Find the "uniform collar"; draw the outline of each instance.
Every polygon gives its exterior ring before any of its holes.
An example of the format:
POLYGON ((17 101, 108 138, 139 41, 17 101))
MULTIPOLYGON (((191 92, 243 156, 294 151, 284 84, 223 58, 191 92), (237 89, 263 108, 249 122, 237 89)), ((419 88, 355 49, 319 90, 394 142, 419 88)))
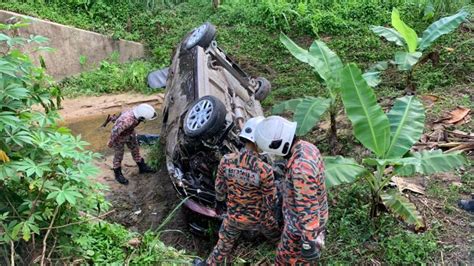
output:
POLYGON ((258 156, 258 152, 248 149, 245 147, 244 146, 241 150, 241 152, 249 154, 249 155, 258 156))
POLYGON ((297 157, 297 153, 296 151, 303 145, 303 141, 302 140, 298 140, 293 146, 290 151, 292 154, 290 158, 287 163, 286 168, 289 168, 293 162, 296 158, 297 157))

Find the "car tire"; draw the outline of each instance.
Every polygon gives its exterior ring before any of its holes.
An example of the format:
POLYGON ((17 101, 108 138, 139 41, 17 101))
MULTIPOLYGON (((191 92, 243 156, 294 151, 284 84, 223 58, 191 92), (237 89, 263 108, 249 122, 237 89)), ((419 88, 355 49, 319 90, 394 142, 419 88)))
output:
POLYGON ((256 80, 257 84, 257 88, 255 92, 255 99, 259 101, 261 101, 265 99, 269 94, 271 91, 271 83, 266 79, 262 77, 257 77, 256 80))
POLYGON ((205 48, 209 47, 209 46, 214 39, 216 32, 215 26, 208 22, 206 22, 197 28, 193 30, 189 36, 187 38, 184 44, 185 45, 185 49, 189 50, 197 45, 202 47, 205 48))
POLYGON ((225 125, 226 109, 224 105, 220 100, 213 96, 204 96, 193 103, 189 109, 186 115, 184 120, 183 125, 184 132, 186 136, 195 138, 200 137, 208 136, 213 134, 224 128, 225 125))

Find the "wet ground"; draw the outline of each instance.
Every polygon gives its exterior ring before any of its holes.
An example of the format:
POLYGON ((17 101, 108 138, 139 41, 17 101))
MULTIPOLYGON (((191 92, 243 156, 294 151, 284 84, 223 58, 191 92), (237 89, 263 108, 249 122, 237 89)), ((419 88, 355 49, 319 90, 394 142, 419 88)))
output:
MULTIPOLYGON (((152 104, 160 115, 163 98, 163 94, 148 96, 129 94, 121 94, 96 97, 84 97, 73 99, 66 99, 63 103, 63 108, 60 112, 65 124, 70 128, 75 135, 80 135, 86 141, 90 143, 89 150, 100 153, 102 157, 96 161, 96 165, 101 169, 96 181, 109 186, 106 196, 115 211, 107 219, 121 224, 135 231, 144 232, 148 230, 154 230, 160 227, 164 221, 181 201, 177 196, 167 173, 164 168, 153 174, 138 174, 138 168, 126 148, 122 168, 123 174, 130 181, 127 186, 121 185, 115 181, 112 169, 113 151, 106 146, 112 126, 111 122, 105 127, 101 127, 108 114, 118 113, 140 103, 152 104)), ((188 213, 184 210, 178 209, 171 217, 170 221, 162 228, 162 240, 167 244, 182 249, 200 256, 205 257, 212 248, 215 242, 215 235, 208 238, 196 237, 189 232, 187 224, 188 213)), ((138 126, 136 130, 138 134, 159 134, 161 126, 161 120, 159 116, 156 120, 147 122, 138 126)), ((141 151, 146 160, 147 148, 141 147, 141 151)))
MULTIPOLYGON (((147 96, 131 94, 122 94, 120 95, 111 95, 96 97, 84 97, 65 100, 62 105, 63 109, 60 112, 65 124, 71 129, 73 134, 77 135, 81 135, 82 139, 91 144, 87 149, 107 155, 112 151, 107 147, 107 143, 112 126, 111 122, 105 127, 101 127, 108 115, 117 114, 125 110, 141 103, 147 103, 152 105, 157 109, 157 113, 161 114, 160 110, 163 99, 163 94, 151 96, 147 96)), ((146 122, 139 125, 136 130, 140 134, 146 133, 153 134, 159 134, 161 126, 161 120, 159 116, 156 120, 146 122)))

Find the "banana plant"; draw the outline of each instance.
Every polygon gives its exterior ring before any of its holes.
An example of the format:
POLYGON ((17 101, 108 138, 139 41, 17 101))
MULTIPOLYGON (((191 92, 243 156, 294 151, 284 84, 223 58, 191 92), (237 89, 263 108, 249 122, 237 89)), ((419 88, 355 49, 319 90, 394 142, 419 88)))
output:
POLYGON ((401 194, 393 190, 387 190, 386 187, 393 176, 410 176, 416 174, 422 174, 426 175, 438 172, 445 172, 462 166, 468 162, 460 152, 444 153, 440 150, 416 152, 410 152, 411 148, 420 138, 424 129, 425 115, 422 103, 413 96, 407 96, 396 99, 392 109, 386 114, 377 102, 374 92, 363 77, 362 71, 354 64, 349 64, 341 70, 341 86, 340 91, 343 104, 347 115, 353 126, 354 135, 363 146, 372 152, 371 156, 362 160, 362 165, 357 164, 354 160, 347 158, 325 158, 327 179, 349 182, 358 176, 365 178, 370 188, 372 196, 370 213, 372 217, 376 217, 381 203, 406 222, 420 228, 424 227, 423 219, 413 203, 401 194), (393 167, 393 171, 389 171, 388 167, 393 167))
MULTIPOLYGON (((340 75, 343 67, 343 63, 336 53, 329 49, 325 43, 319 40, 314 41, 307 51, 299 46, 283 33, 280 33, 280 40, 293 56, 300 61, 309 64, 324 83, 328 92, 329 98, 313 97, 306 97, 288 100, 274 106, 272 112, 275 114, 290 111, 294 113, 294 120, 298 122, 297 135, 306 135, 319 121, 321 116, 328 110, 330 115, 330 123, 329 140, 330 146, 334 148, 330 151, 333 155, 336 153, 337 139, 336 117, 337 113, 336 102, 339 94, 340 86, 340 75)), ((363 75, 371 85, 376 86, 380 81, 378 76, 380 72, 380 68, 374 68, 369 72, 363 75)))
POLYGON ((399 11, 395 8, 393 8, 391 16, 391 23, 394 28, 390 28, 381 26, 371 26, 371 30, 376 34, 397 45, 405 48, 405 51, 399 51, 395 53, 393 62, 400 71, 407 71, 407 77, 406 82, 407 90, 411 91, 415 91, 415 87, 412 81, 414 68, 421 60, 424 51, 432 45, 436 39, 455 30, 462 22, 466 20, 469 15, 467 11, 462 9, 454 15, 442 18, 432 24, 422 33, 422 37, 420 39, 416 32, 409 26, 401 20, 399 11))

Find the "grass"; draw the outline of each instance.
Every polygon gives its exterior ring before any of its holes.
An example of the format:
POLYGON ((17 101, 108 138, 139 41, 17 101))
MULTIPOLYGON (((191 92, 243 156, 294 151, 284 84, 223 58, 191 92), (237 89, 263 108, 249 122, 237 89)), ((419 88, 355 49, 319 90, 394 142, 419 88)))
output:
POLYGON ((93 70, 84 72, 76 76, 67 78, 60 82, 59 85, 63 95, 70 98, 83 95, 94 96, 102 94, 107 94, 133 91, 148 94, 156 92, 148 87, 146 81, 147 74, 155 69, 154 65, 148 61, 139 60, 123 64, 118 63, 113 60, 103 60, 98 68, 93 70))
POLYGON ((155 169, 159 169, 164 166, 166 165, 166 158, 164 149, 163 145, 161 141, 157 141, 157 142, 151 145, 147 146, 147 153, 148 155, 147 160, 150 165, 151 166, 155 169))
MULTIPOLYGON (((440 249, 438 241, 439 226, 435 226, 430 230, 423 233, 415 233, 388 213, 382 213, 378 220, 371 219, 368 214, 369 205, 368 198, 369 191, 361 181, 353 184, 339 187, 330 193, 330 214, 328 223, 326 245, 322 258, 321 264, 365 264, 369 262, 375 264, 410 264, 433 263, 439 261, 439 257, 432 255, 440 249)), ((274 248, 270 244, 260 242, 256 244, 243 241, 235 249, 242 260, 252 263, 264 261, 272 264, 275 256, 274 248)))
POLYGON ((72 240, 76 246, 76 250, 62 250, 63 255, 69 254, 74 258, 80 258, 74 261, 89 264, 123 264, 130 263, 134 264, 141 263, 161 263, 184 264, 189 263, 192 257, 163 243, 159 239, 159 233, 148 231, 142 234, 130 232, 128 229, 121 225, 102 221, 100 222, 93 222, 84 224, 81 229, 81 236, 72 240))
POLYGON ((352 263, 361 263, 369 261, 394 264, 401 263, 415 263, 430 262, 429 254, 436 250, 436 239, 431 232, 416 234, 406 228, 390 215, 383 212, 377 221, 370 219, 368 212, 369 205, 367 201, 369 191, 361 183, 357 183, 340 189, 331 194, 331 213, 329 222, 327 250, 324 258, 326 263, 342 263, 350 261, 352 263))
MULTIPOLYGON (((184 203, 183 199, 167 216, 154 231, 149 230, 141 234, 136 232, 132 232, 122 225, 105 221, 94 221, 82 224, 79 230, 81 232, 74 232, 80 236, 73 239, 75 247, 66 249, 60 248, 63 256, 68 254, 73 258, 75 263, 88 264, 130 264, 134 265, 139 264, 165 264, 182 265, 189 264, 194 256, 188 255, 182 250, 178 250, 170 246, 165 245, 160 239, 161 234, 167 231, 162 229, 167 225, 184 203)), ((66 263, 65 259, 57 262, 66 263)))
MULTIPOLYGON (((432 1, 436 11, 434 18, 426 18, 422 8, 427 1, 305 1, 291 1, 287 4, 275 0, 255 1, 246 0, 226 1, 217 11, 212 9, 210 1, 191 0, 177 5, 167 6, 152 12, 120 2, 112 9, 97 5, 87 10, 59 1, 44 5, 34 1, 22 2, 8 0, 0 3, 0 7, 46 18, 62 23, 100 32, 115 37, 145 42, 150 50, 150 60, 121 65, 106 60, 97 71, 87 72, 78 77, 64 81, 61 85, 66 96, 120 92, 132 90, 148 92, 143 79, 148 71, 170 64, 170 53, 186 32, 206 21, 214 23, 218 28, 217 39, 219 45, 251 75, 267 77, 272 83, 273 92, 263 103, 266 110, 279 101, 307 95, 324 96, 326 92, 311 68, 293 58, 278 40, 279 31, 284 31, 301 46, 307 48, 315 38, 321 38, 346 62, 355 62, 365 68, 377 61, 390 59, 399 48, 385 42, 368 30, 369 25, 387 25, 390 21, 390 12, 393 5, 398 7, 404 20, 419 33, 440 16, 452 13, 468 1, 432 1)), ((323 256, 324 263, 359 263, 376 262, 396 264, 415 263, 436 263, 440 261, 438 240, 443 232, 439 227, 440 221, 436 221, 426 233, 415 234, 391 216, 382 214, 375 225, 368 216, 368 191, 362 184, 358 183, 331 191, 331 209, 327 247, 323 256)), ((431 108, 427 110, 428 121, 433 121, 443 113, 460 105, 474 108, 472 98, 474 93, 472 85, 474 69, 473 58, 472 26, 467 26, 439 39, 431 50, 438 50, 441 56, 439 66, 428 63, 420 66, 414 73, 419 95, 432 94, 439 96, 440 100, 431 108)), ((445 204, 447 214, 453 211, 457 199, 466 193, 465 189, 472 189, 472 173, 462 175, 462 182, 470 185, 459 187, 444 187, 435 182, 428 185, 428 195, 445 204)), ((384 73, 382 84, 375 90, 380 102, 387 107, 391 105, 391 100, 404 94, 404 75, 392 69, 384 73)), ((360 154, 359 146, 352 135, 342 133, 343 155, 358 158, 360 154)), ((242 259, 256 261, 262 258, 272 259, 275 251, 267 246, 259 247, 252 246, 251 256, 242 259)), ((324 152, 328 152, 330 147, 326 144, 324 136, 316 133, 308 136, 324 152)), ((472 131, 474 121, 459 128, 466 131, 472 131)), ((158 163, 161 158, 154 158, 158 163)))

